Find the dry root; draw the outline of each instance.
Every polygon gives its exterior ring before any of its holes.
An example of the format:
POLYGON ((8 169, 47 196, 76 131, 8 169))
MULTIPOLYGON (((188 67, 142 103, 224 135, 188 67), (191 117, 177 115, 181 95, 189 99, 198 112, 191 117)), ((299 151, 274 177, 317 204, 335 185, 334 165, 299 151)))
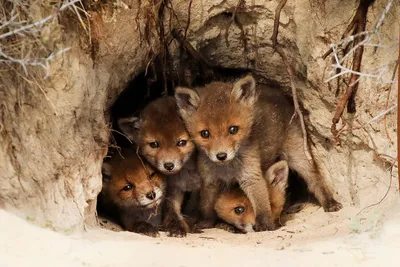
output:
POLYGON ((273 48, 276 50, 281 57, 288 73, 291 84, 295 113, 293 114, 292 121, 297 114, 299 118, 303 135, 303 140, 304 152, 309 162, 312 163, 313 161, 311 154, 309 150, 307 138, 307 133, 302 112, 300 108, 297 95, 297 91, 294 78, 294 73, 282 46, 278 43, 277 38, 278 34, 279 26, 280 13, 285 4, 286 4, 287 0, 282 0, 277 7, 275 12, 274 29, 272 37, 273 48))

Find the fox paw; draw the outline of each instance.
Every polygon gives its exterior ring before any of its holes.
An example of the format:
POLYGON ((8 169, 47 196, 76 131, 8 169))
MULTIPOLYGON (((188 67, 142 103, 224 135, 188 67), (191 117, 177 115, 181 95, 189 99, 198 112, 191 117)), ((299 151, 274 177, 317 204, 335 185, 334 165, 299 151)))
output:
POLYGON ((275 230, 278 228, 276 224, 272 221, 268 220, 266 216, 257 216, 256 219, 256 224, 254 228, 255 231, 258 232, 270 230, 269 231, 275 230))
POLYGON ((199 230, 202 229, 207 229, 214 228, 215 224, 215 220, 211 219, 207 219, 209 220, 200 220, 200 221, 196 223, 194 228, 199 229, 199 230))
POLYGON ((168 236, 171 237, 185 237, 189 231, 187 224, 185 227, 185 222, 182 222, 178 220, 169 220, 165 225, 165 229, 168 233, 168 236))
POLYGON ((157 228, 152 225, 148 223, 142 222, 144 223, 137 223, 132 230, 132 232, 133 232, 149 236, 154 238, 159 236, 159 233, 157 228))
POLYGON ((343 205, 337 201, 333 199, 329 201, 323 206, 325 212, 334 212, 338 211, 343 208, 343 205))
POLYGON ((204 233, 203 232, 203 230, 196 225, 198 224, 194 224, 191 228, 191 231, 189 232, 196 234, 204 233))

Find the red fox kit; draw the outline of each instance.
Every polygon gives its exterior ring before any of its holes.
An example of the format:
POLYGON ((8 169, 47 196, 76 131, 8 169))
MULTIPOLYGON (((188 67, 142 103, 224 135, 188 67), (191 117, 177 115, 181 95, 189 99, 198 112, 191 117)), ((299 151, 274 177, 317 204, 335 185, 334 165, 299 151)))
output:
POLYGON ((120 218, 121 223, 126 230, 134 232, 141 233, 154 237, 158 235, 158 228, 161 224, 161 203, 165 197, 166 177, 158 173, 146 162, 142 162, 135 153, 129 150, 122 150, 123 159, 118 153, 108 162, 103 162, 103 186, 101 196, 103 205, 117 208, 120 218))
POLYGON ((200 187, 200 177, 197 172, 195 146, 190 137, 181 118, 177 112, 177 106, 174 97, 162 97, 148 104, 141 113, 139 117, 122 118, 118 122, 119 126, 124 133, 138 145, 140 154, 156 168, 161 172, 169 176, 168 181, 165 223, 165 227, 171 236, 184 236, 190 230, 188 225, 181 212, 181 208, 185 192, 192 192, 199 191, 200 187))
MULTIPOLYGON (((234 186, 231 190, 222 192, 216 202, 215 207, 216 212, 219 218, 232 225, 233 225, 240 230, 245 233, 254 231, 256 220, 256 216, 253 208, 249 200, 244 193, 239 187, 234 186)), ((266 178, 268 186, 269 198, 271 206, 272 217, 275 222, 279 223, 280 216, 286 201, 286 189, 288 185, 288 177, 289 169, 286 161, 279 161, 269 168, 266 174, 266 178)))
POLYGON ((300 174, 306 182, 309 190, 313 193, 326 211, 337 211, 343 206, 334 199, 333 195, 315 163, 310 164, 304 154, 302 133, 299 121, 297 119, 290 123, 294 111, 292 103, 278 90, 264 86, 257 86, 253 76, 249 75, 232 84, 228 83, 216 82, 209 84, 202 88, 191 89, 187 88, 176 88, 175 95, 180 113, 191 136, 199 149, 198 164, 198 170, 202 178, 201 201, 200 205, 202 210, 203 220, 199 226, 205 227, 211 227, 215 222, 216 215, 214 209, 219 190, 217 184, 222 181, 228 184, 238 182, 241 188, 247 195, 256 213, 256 231, 264 231, 276 227, 272 217, 266 183, 263 177, 268 168, 272 165, 277 157, 281 156, 287 160, 289 167, 300 174))

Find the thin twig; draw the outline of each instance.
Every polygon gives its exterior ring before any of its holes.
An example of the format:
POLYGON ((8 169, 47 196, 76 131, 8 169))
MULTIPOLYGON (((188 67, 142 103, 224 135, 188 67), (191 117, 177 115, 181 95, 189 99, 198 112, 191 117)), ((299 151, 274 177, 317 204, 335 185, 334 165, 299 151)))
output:
MULTIPOLYGON (((305 155, 310 164, 314 161, 309 150, 306 130, 303 115, 300 108, 297 95, 297 91, 294 79, 294 76, 292 68, 288 60, 283 48, 278 44, 277 39, 278 32, 279 28, 279 22, 280 14, 275 14, 274 29, 273 34, 271 38, 275 49, 281 57, 284 64, 288 73, 291 85, 294 105, 295 111, 292 117, 291 122, 297 114, 299 117, 302 131, 303 135, 303 145, 305 155)), ((276 13, 280 13, 282 9, 286 2, 285 0, 282 0, 276 9, 276 13)))
POLYGON ((115 132, 126 138, 131 144, 133 143, 130 139, 129 137, 117 130, 111 129, 110 130, 110 131, 115 132))
MULTIPOLYGON (((357 46, 364 45, 369 45, 365 43, 371 41, 372 37, 378 32, 383 23, 384 19, 391 8, 392 4, 393 4, 393 0, 390 0, 386 6, 384 11, 381 15, 379 19, 371 31, 366 31, 348 36, 347 36, 351 31, 357 22, 357 16, 354 16, 352 20, 347 27, 342 36, 340 42, 335 45, 340 46, 346 46, 342 44, 344 44, 349 43, 354 41, 356 37, 360 37, 362 35, 367 35, 367 38, 365 39, 361 42, 355 45, 352 50, 349 51, 342 60, 348 55, 352 53, 357 47, 357 46)), ((321 57, 324 59, 332 53, 333 51, 332 47, 321 57)), ((366 0, 369 1, 371 0, 366 0)))
MULTIPOLYGON (((331 44, 331 46, 329 50, 321 56, 324 60, 328 56, 333 52, 334 52, 332 46, 333 45, 337 47, 345 47, 351 43, 353 43, 355 39, 355 38, 365 36, 370 34, 370 32, 368 31, 363 31, 365 32, 356 33, 343 39, 343 36, 342 38, 339 42, 335 44, 331 44)), ((349 54, 348 52, 347 54, 349 54)))
POLYGON ((6 59, 0 59, 0 64, 1 62, 10 63, 15 63, 20 64, 23 68, 26 75, 28 75, 29 74, 27 68, 27 66, 37 66, 43 68, 46 72, 44 79, 46 79, 49 75, 49 62, 55 58, 57 56, 66 52, 70 50, 70 47, 62 49, 56 52, 51 53, 47 58, 36 59, 32 60, 28 59, 18 59, 11 57, 7 55, 0 49, 0 56, 1 56, 6 59))
POLYGON ((356 216, 360 215, 363 211, 372 207, 379 205, 387 196, 390 190, 392 183, 392 176, 393 168, 398 159, 397 156, 396 158, 391 165, 387 170, 391 169, 390 170, 390 176, 389 185, 387 189, 387 190, 382 198, 377 202, 366 207, 365 207, 356 214, 356 216))
MULTIPOLYGON (((0 39, 3 39, 12 35, 14 35, 24 31, 28 30, 32 28, 36 28, 41 25, 46 23, 48 21, 56 16, 58 14, 53 14, 41 20, 36 22, 22 27, 12 31, 7 32, 1 35, 0 34, 0 39)), ((73 0, 64 4, 60 7, 59 11, 62 11, 68 7, 75 4, 76 3, 82 1, 80 0, 73 0)))
POLYGON ((309 162, 310 163, 314 162, 313 161, 311 154, 309 151, 307 138, 307 134, 304 121, 303 115, 300 108, 297 95, 297 91, 294 79, 294 76, 293 71, 291 65, 290 65, 286 55, 282 48, 278 43, 275 48, 278 53, 281 57, 286 67, 287 72, 289 76, 290 81, 292 90, 293 99, 295 111, 292 117, 292 119, 293 119, 295 115, 299 116, 302 131, 303 135, 303 140, 304 152, 306 157, 309 162))
MULTIPOLYGON (((388 132, 387 127, 387 114, 385 114, 384 119, 384 127, 387 138, 389 139, 392 144, 393 144, 393 142, 388 132)), ((393 83, 390 83, 388 90, 388 92, 385 104, 385 109, 387 109, 388 108, 389 100, 393 83)), ((397 61, 394 68, 393 74, 391 79, 394 80, 397 69, 398 69, 399 61, 397 61)))
POLYGON ((287 1, 288 0, 281 0, 281 1, 278 5, 275 11, 275 15, 274 24, 273 34, 271 38, 272 39, 273 47, 275 50, 277 43, 277 39, 279 27, 280 16, 282 8, 284 7, 287 1))
POLYGON ((384 116, 385 116, 393 110, 397 108, 398 106, 398 104, 395 104, 390 108, 380 113, 376 116, 372 118, 372 119, 358 127, 354 127, 346 129, 342 129, 338 131, 338 136, 342 133, 348 131, 358 130, 363 128, 375 121, 384 116))
POLYGON ((188 18, 184 34, 184 38, 186 39, 187 38, 187 34, 189 26, 190 26, 191 15, 191 11, 192 1, 194 0, 189 0, 188 11, 188 18))
MULTIPOLYGON (((231 18, 228 23, 225 30, 225 42, 227 47, 231 46, 229 44, 228 38, 229 36, 229 30, 233 22, 236 22, 236 16, 238 9, 244 5, 244 0, 238 0, 238 2, 233 12, 231 18)), ((241 30, 242 32, 243 33, 243 27, 241 27, 241 30)), ((244 35, 242 34, 242 36, 244 35)))

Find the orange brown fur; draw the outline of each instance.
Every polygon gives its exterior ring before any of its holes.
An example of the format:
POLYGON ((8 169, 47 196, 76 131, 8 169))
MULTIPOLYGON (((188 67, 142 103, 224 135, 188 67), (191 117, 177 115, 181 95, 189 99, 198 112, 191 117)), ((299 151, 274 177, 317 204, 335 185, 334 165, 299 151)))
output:
POLYGON ((142 233, 154 236, 158 234, 157 227, 160 225, 161 211, 160 207, 165 197, 166 180, 165 176, 155 171, 153 167, 147 163, 141 161, 133 151, 127 149, 121 151, 123 158, 118 154, 114 155, 110 161, 103 163, 103 186, 101 194, 102 201, 105 205, 109 204, 117 208, 121 222, 124 228, 129 231, 142 233))
POLYGON ((255 220, 256 216, 249 200, 244 193, 239 187, 234 186, 234 187, 227 191, 221 193, 215 204, 215 209, 219 218, 232 225, 244 232, 252 232, 256 221, 255 220), (235 211, 236 208, 243 208, 243 214, 236 214, 235 211))
MULTIPOLYGON (((215 207, 217 214, 220 218, 244 232, 252 232, 256 221, 256 215, 249 200, 243 191, 239 187, 235 186, 229 190, 221 193, 221 194, 216 202, 215 207), (239 214, 234 210, 238 208, 243 208, 243 213, 239 214)), ((281 161, 271 166, 267 172, 266 179, 268 184, 269 198, 271 206, 272 218, 278 223, 282 211, 286 201, 286 189, 288 185, 288 167, 286 161, 281 161)))
POLYGON ((343 206, 334 199, 333 195, 324 178, 319 171, 317 165, 305 163, 305 158, 300 124, 297 118, 290 123, 294 111, 292 103, 277 89, 264 86, 257 86, 253 77, 249 75, 232 84, 228 83, 215 82, 200 88, 176 88, 175 95, 180 113, 185 122, 187 128, 199 150, 198 163, 198 169, 202 179, 201 198, 201 207, 203 218, 202 227, 209 227, 214 224, 216 217, 214 206, 219 192, 218 185, 221 181, 228 185, 237 182, 248 197, 256 214, 256 230, 260 231, 276 229, 276 225, 273 219, 266 182, 263 178, 267 170, 275 161, 277 157, 284 155, 288 162, 290 168, 296 171, 301 170, 301 175, 306 182, 310 191, 315 194, 325 211, 337 211, 343 206))
POLYGON ((195 149, 194 143, 192 142, 183 122, 177 114, 176 100, 172 97, 162 97, 148 104, 141 113, 139 117, 130 117, 120 119, 118 123, 122 131, 132 140, 136 143, 139 148, 139 153, 145 157, 150 163, 160 171, 167 175, 172 175, 178 173, 189 159, 195 149), (175 167, 171 170, 167 170, 164 166, 165 163, 173 163, 175 167), (186 141, 186 145, 182 146, 177 145, 180 140, 186 141), (154 148, 149 145, 153 142, 157 142, 159 147, 154 148))
POLYGON ((195 146, 190 137, 182 120, 177 113, 177 106, 174 97, 162 97, 148 104, 141 113, 139 117, 121 118, 118 124, 122 131, 138 145, 140 154, 156 168, 161 172, 168 175, 168 183, 164 225, 170 236, 184 237, 190 229, 181 212, 181 208, 185 192, 195 192, 200 190, 200 178, 197 172, 195 146), (153 146, 155 142, 158 146, 153 146))

